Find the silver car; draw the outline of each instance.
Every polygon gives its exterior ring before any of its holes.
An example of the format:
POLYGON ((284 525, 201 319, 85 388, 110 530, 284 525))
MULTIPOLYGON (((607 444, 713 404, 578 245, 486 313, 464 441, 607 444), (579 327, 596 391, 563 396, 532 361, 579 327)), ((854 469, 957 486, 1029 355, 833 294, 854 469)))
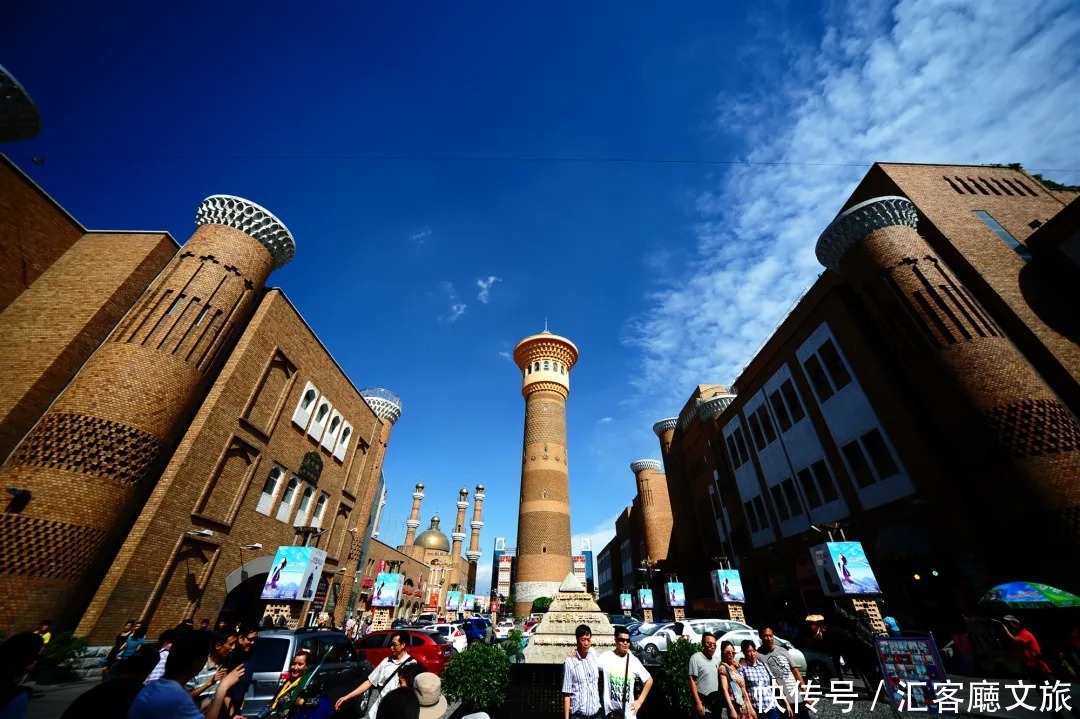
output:
POLYGON ((653 623, 644 623, 638 629, 638 633, 631 637, 631 649, 643 664, 659 664, 660 654, 666 651, 669 645, 680 638, 685 638, 693 642, 701 642, 703 633, 707 632, 717 636, 739 630, 753 630, 747 625, 738 621, 719 619, 688 619, 681 622, 653 623))
MULTIPOLYGON (((747 628, 728 632, 717 638, 718 648, 726 641, 731 641, 735 648, 737 662, 743 659, 741 647, 743 641, 748 639, 754 641, 755 647, 760 648, 762 643, 758 630, 747 628)), ((787 650, 792 662, 805 680, 807 671, 807 660, 803 652, 796 648, 788 641, 774 635, 775 644, 787 650)))

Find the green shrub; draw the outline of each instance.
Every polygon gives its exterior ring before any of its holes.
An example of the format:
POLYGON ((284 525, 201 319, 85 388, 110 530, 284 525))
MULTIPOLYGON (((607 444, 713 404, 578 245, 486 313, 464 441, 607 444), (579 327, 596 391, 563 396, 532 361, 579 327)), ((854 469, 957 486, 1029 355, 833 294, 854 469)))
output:
POLYGON ((693 710, 694 706, 688 683, 690 658, 702 648, 701 644, 692 642, 683 637, 668 645, 667 651, 661 655, 659 684, 665 698, 670 706, 689 712, 693 710))
POLYGON ((539 597, 534 600, 532 606, 532 612, 536 613, 541 612, 547 612, 552 601, 552 597, 539 597))
POLYGON ((509 644, 509 640, 495 647, 478 641, 468 646, 466 651, 455 654, 449 660, 441 677, 443 690, 446 696, 452 700, 461 700, 466 708, 481 711, 489 711, 491 707, 498 707, 504 702, 509 678, 509 658, 502 646, 509 644))
POLYGON ((496 645, 505 652, 510 662, 514 662, 516 657, 518 657, 522 652, 526 643, 524 635, 519 629, 513 629, 508 634, 507 638, 501 641, 496 645))
POLYGON ((87 652, 88 643, 85 637, 75 637, 72 631, 54 634, 42 652, 42 657, 58 666, 73 669, 77 667, 78 663, 87 652))

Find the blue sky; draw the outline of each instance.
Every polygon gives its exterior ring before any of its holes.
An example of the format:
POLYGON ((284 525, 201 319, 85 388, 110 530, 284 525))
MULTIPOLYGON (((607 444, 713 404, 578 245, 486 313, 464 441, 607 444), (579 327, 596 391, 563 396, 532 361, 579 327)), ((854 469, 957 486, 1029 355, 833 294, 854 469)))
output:
POLYGON ((273 276, 358 386, 384 386, 401 394, 405 406, 384 467, 390 488, 381 539, 400 542, 414 482, 427 484, 423 521, 437 509, 449 522, 459 486, 487 486, 480 591, 487 587, 491 542, 499 535, 515 540, 523 414, 519 374, 507 357, 517 340, 549 325, 580 346, 568 416, 573 531, 601 548, 635 490, 630 461, 659 455, 651 422, 678 412, 696 383, 729 382, 820 269, 813 257, 813 242, 872 162, 1021 162, 1060 181, 1080 183, 1080 116, 1070 111, 1080 94, 1080 7, 1071 2, 867 1, 851 3, 678 3, 676 8, 630 4, 585 8, 562 4, 326 4, 317 12, 286 3, 70 4, 60 14, 44 3, 10 2, 0 6, 0 62, 26 86, 44 115, 39 138, 3 150, 75 216, 92 229, 166 229, 182 242, 192 234, 195 207, 209 193, 241 194, 275 212, 298 238, 296 259, 273 276), (562 158, 738 161, 745 163, 549 161, 562 158))

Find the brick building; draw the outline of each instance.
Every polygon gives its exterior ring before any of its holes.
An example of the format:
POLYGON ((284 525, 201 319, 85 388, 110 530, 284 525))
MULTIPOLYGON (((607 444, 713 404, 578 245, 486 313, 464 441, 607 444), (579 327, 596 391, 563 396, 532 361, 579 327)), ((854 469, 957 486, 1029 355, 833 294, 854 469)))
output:
POLYGON ((9 491, 0 557, 0 630, 19 630, 45 615, 95 642, 110 640, 128 617, 145 617, 154 633, 185 618, 224 615, 257 622, 267 611, 295 623, 307 621, 310 604, 282 602, 270 608, 258 598, 277 546, 308 543, 328 553, 321 584, 332 597, 352 584, 381 484, 381 465, 401 401, 385 390, 357 390, 281 290, 265 287, 270 272, 290 260, 295 247, 291 234, 269 211, 240 198, 212 195, 198 208, 196 233, 181 247, 166 233, 89 232, 4 157, 0 169, 0 336, 21 349, 0 359, 0 478, 9 491))
POLYGON ((361 577, 358 609, 371 610, 371 596, 378 574, 382 572, 400 572, 403 577, 403 591, 397 607, 391 614, 391 620, 400 617, 414 618, 428 607, 430 594, 432 587, 432 567, 415 558, 379 541, 375 540, 371 542, 361 577))
MULTIPOLYGON (((708 573, 727 560, 742 571, 750 622, 786 618, 797 621, 808 611, 829 610, 807 551, 831 530, 863 543, 893 614, 912 624, 928 626, 956 609, 971 610, 983 592, 998 582, 1030 579, 1077 590, 1075 568, 1080 552, 1080 334, 1075 284, 1080 268, 1080 203, 1075 192, 1053 191, 1017 168, 875 164, 817 243, 818 257, 827 268, 736 379, 731 393, 718 386, 697 387, 678 417, 656 423, 675 517, 668 565, 684 582, 691 611, 716 610, 708 573)), ((617 579, 617 563, 600 557, 602 595, 608 571, 617 579)), ((633 537, 629 525, 609 545, 611 553, 633 537)))

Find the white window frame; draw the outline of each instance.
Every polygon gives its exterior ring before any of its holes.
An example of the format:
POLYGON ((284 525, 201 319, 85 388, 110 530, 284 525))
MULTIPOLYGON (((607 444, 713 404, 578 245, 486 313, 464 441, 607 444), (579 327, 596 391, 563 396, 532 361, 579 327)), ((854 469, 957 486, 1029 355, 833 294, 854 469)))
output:
POLYGON ((276 513, 275 518, 279 521, 288 523, 291 513, 296 500, 297 491, 302 483, 302 481, 296 475, 292 475, 286 483, 281 502, 276 513), (290 485, 293 485, 293 493, 291 498, 286 499, 290 485))
POLYGON ((318 442, 320 441, 333 413, 333 405, 326 397, 322 397, 315 403, 315 410, 312 415, 311 422, 308 428, 307 434, 318 442), (321 420, 318 418, 325 406, 326 411, 321 420))
POLYGON ((340 462, 344 462, 352 435, 354 430, 351 424, 347 421, 343 423, 340 436, 333 451, 333 457, 340 462))
POLYGON ((306 428, 322 395, 312 381, 308 381, 305 385, 292 416, 292 422, 302 428, 306 428), (306 407, 304 401, 309 391, 313 391, 315 394, 314 398, 306 407))
POLYGON ((255 511, 266 516, 270 515, 276 495, 286 475, 286 471, 284 467, 275 463, 272 467, 269 473, 258 498, 255 511), (267 485, 272 479, 274 483, 269 494, 266 490, 267 485))
POLYGON ((336 446, 338 438, 344 424, 344 418, 338 410, 332 409, 330 414, 330 418, 325 432, 321 440, 321 445, 323 449, 332 452, 336 446))

